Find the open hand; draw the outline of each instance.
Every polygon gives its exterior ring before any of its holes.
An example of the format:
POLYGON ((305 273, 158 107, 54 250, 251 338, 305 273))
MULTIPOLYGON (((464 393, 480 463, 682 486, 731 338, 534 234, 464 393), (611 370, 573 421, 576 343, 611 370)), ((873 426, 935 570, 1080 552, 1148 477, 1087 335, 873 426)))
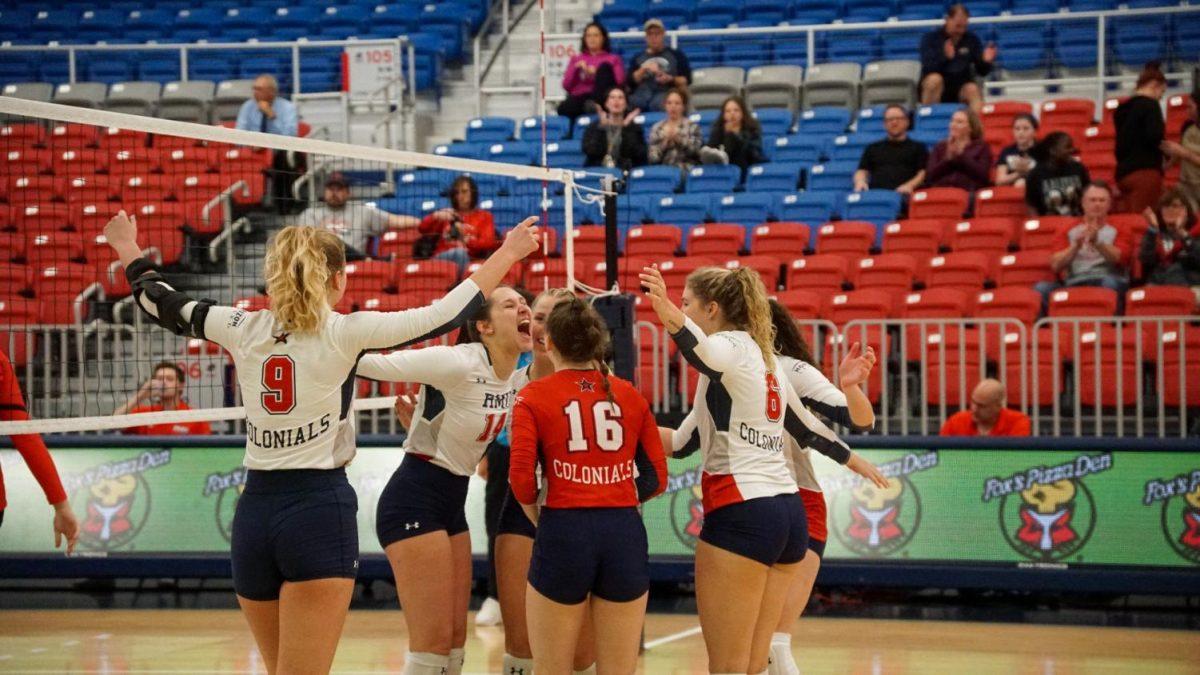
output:
POLYGON ((399 394, 396 398, 396 402, 394 408, 396 416, 402 427, 406 430, 411 430, 411 426, 415 412, 415 398, 410 394, 399 394))
POLYGON ((53 521, 53 527, 55 538, 55 548, 60 548, 65 537, 67 546, 66 551, 68 555, 72 554, 79 537, 79 525, 68 500, 54 505, 55 513, 53 521))
POLYGON ((523 259, 537 250, 540 244, 538 228, 536 224, 539 219, 535 216, 531 216, 520 223, 507 233, 501 249, 514 256, 518 260, 523 259))
POLYGON ((839 366, 840 385, 843 389, 861 384, 867 380, 876 362, 876 356, 872 347, 868 346, 862 350, 860 343, 854 342, 851 346, 845 357, 839 366))
POLYGON ((878 487, 882 489, 887 487, 889 483, 888 479, 882 474, 876 466, 856 453, 851 452, 851 456, 845 467, 868 480, 878 487))

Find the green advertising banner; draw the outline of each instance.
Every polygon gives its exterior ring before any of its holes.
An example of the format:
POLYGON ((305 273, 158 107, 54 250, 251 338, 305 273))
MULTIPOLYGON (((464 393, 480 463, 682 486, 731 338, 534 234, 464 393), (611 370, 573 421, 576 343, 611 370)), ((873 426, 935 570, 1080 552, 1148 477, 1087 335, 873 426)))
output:
MULTIPOLYGON (((1140 451, 1030 451, 960 449, 952 450, 858 450, 894 480, 887 491, 863 483, 843 468, 815 454, 813 459, 829 505, 827 558, 962 563, 990 563, 1053 568, 1088 564, 1182 568, 1200 567, 1200 457, 1196 453, 1140 451)), ((228 550, 230 522, 244 479, 241 448, 56 449, 52 452, 83 528, 79 549, 83 555, 222 554, 228 550)), ((702 523, 698 456, 671 463, 667 491, 644 508, 652 556, 691 555, 702 523)), ((0 533, 0 553, 53 553, 49 510, 38 487, 15 451, 0 451, 9 504, 0 533)), ((362 448, 347 471, 359 497, 360 548, 364 554, 381 553, 374 532, 375 503, 402 455, 398 448, 362 448)), ((483 480, 473 478, 467 508, 475 553, 485 552, 482 518, 483 480)))

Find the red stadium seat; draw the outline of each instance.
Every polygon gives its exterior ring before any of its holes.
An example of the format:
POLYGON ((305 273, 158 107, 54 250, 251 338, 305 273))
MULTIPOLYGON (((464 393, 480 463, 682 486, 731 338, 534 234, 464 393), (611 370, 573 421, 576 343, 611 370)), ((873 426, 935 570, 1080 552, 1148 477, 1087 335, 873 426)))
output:
POLYGON ((395 288, 397 284, 397 268, 392 262, 384 261, 363 260, 346 264, 347 284, 348 291, 359 293, 380 293, 390 288, 395 288))
POLYGON ((715 258, 722 258, 734 255, 742 249, 745 241, 745 229, 739 224, 713 223, 693 227, 688 233, 685 251, 687 255, 700 255, 715 258))
POLYGON ((1182 132, 1182 127, 1189 120, 1187 94, 1177 94, 1166 97, 1166 138, 1171 139, 1178 138, 1182 132))
POLYGON ((418 228, 406 228, 404 229, 386 231, 380 236, 378 242, 377 257, 384 259, 391 259, 406 260, 411 259, 412 255, 414 242, 421 236, 418 228))
POLYGON ((962 364, 949 358, 944 362, 935 358, 927 358, 922 365, 922 384, 925 394, 925 405, 930 406, 940 406, 944 403, 950 413, 967 408, 971 393, 979 382, 986 376, 983 364, 976 362, 962 364))
POLYGON ((1163 376, 1160 388, 1165 406, 1177 408, 1182 404, 1186 408, 1195 408, 1200 407, 1200 362, 1193 361, 1182 367, 1178 365, 1164 368, 1163 376))
POLYGON ((675 293, 682 293, 687 277, 696 270, 705 267, 713 266, 715 262, 707 258, 694 257, 671 259, 659 262, 658 267, 670 292, 675 293))
POLYGON ((1114 127, 1114 121, 1113 116, 1119 105, 1128 99, 1128 96, 1120 96, 1107 98, 1104 103, 1101 121, 1101 126, 1114 127))
POLYGON ((100 175, 94 175, 86 176, 81 175, 61 179, 58 191, 67 203, 90 202, 104 202, 117 198, 120 193, 120 181, 112 176, 100 175))
POLYGON ((10 218, 17 230, 23 233, 59 230, 66 228, 69 224, 69 209, 66 204, 43 203, 29 204, 13 207, 10 218))
POLYGON ((1029 287, 1041 281, 1054 281, 1056 277, 1050 268, 1051 252, 1044 250, 1035 250, 1006 254, 1000 257, 995 279, 997 286, 1025 286, 1029 287))
POLYGON ((185 239, 180 224, 164 212, 162 219, 154 226, 155 221, 149 220, 152 226, 144 228, 146 246, 155 248, 159 251, 164 263, 169 264, 178 262, 184 254, 185 239))
POLYGON ((792 222, 774 222, 759 225, 753 228, 751 235, 751 252, 757 254, 767 253, 780 256, 784 258, 801 257, 808 248, 810 242, 811 234, 808 226, 802 223, 792 222))
POLYGON ((4 200, 17 207, 26 204, 35 204, 52 200, 61 195, 61 182, 58 177, 46 175, 11 175, 4 183, 4 200))
POLYGON ((65 261, 42 269, 35 277, 33 282, 35 296, 40 306, 40 317, 42 322, 56 325, 76 323, 86 317, 86 307, 79 308, 84 312, 77 315, 75 303, 78 295, 95 282, 96 274, 91 266, 80 263, 70 263, 65 261))
POLYGON ((1080 160, 1088 170, 1089 175, 1092 180, 1102 180, 1111 184, 1115 181, 1117 162, 1112 150, 1102 150, 1098 151, 1088 150, 1081 153, 1080 160))
POLYGON ((912 196, 909 206, 909 217, 915 219, 961 219, 965 213, 969 202, 969 194, 964 190, 957 188, 928 188, 915 192, 912 196))
POLYGON ((1034 108, 1028 102, 1020 101, 999 101, 985 104, 980 111, 980 117, 985 129, 998 129, 1009 133, 1011 138, 1011 128, 1017 115, 1022 114, 1032 114, 1034 108))
POLYGON ((897 318, 917 319, 922 318, 960 318, 968 316, 974 299, 965 291, 952 288, 934 288, 907 294, 903 296, 896 312, 897 318))
POLYGON ((843 254, 843 257, 854 258, 862 257, 867 255, 877 236, 877 229, 872 223, 853 221, 837 221, 822 225, 819 229, 815 249, 818 254, 843 254))
MULTIPOLYGON (((1112 155, 1115 150, 1115 129, 1111 126, 1093 126, 1087 128, 1084 133, 1084 141, 1080 149, 1083 154, 1098 154, 1105 153, 1112 155)), ((1091 164, 1084 164, 1091 171, 1091 164)))
POLYGON ((36 123, 11 123, 0 125, 0 150, 6 150, 44 144, 46 134, 44 125, 36 123))
POLYGON ((100 127, 87 124, 67 123, 65 124, 57 124, 51 128, 47 141, 52 147, 65 149, 89 147, 94 147, 98 144, 100 127))
POLYGON ((82 236, 77 233, 49 230, 38 231, 34 230, 27 236, 25 258, 29 265, 37 269, 71 261, 79 261, 84 259, 84 246, 82 236))
POLYGON ((950 249, 955 252, 978 251, 993 255, 999 255, 1006 251, 1013 240, 1017 223, 1010 217, 986 217, 980 216, 967 221, 958 223, 950 229, 948 244, 950 249))
POLYGON ((458 269, 456 264, 449 261, 431 259, 403 263, 393 267, 398 267, 398 275, 396 279, 396 286, 400 295, 415 294, 437 297, 441 296, 455 284, 458 278, 458 269))
POLYGON ((976 218, 998 217, 1023 218, 1027 215, 1028 209, 1025 199, 1025 187, 1009 186, 996 186, 979 190, 976 194, 976 200, 974 214, 976 218))
POLYGON ((257 295, 235 300, 233 306, 238 309, 242 309, 248 311, 257 311, 269 308, 269 297, 265 295, 257 295))
POLYGON ((98 141, 99 148, 109 151, 113 150, 147 148, 149 141, 149 134, 141 131, 136 131, 114 127, 110 127, 100 130, 98 141))
POLYGON ((1047 312, 1049 317, 1110 317, 1115 315, 1117 304, 1117 294, 1112 290, 1099 287, 1078 286, 1058 289, 1050 294, 1047 312))
POLYGON ((680 246, 682 234, 679 228, 673 225, 643 225, 631 228, 627 231, 624 253, 628 256, 634 256, 662 260, 672 258, 680 246))
POLYGON ((574 255, 581 258, 604 258, 606 251, 606 230, 604 225, 578 225, 573 230, 573 237, 574 255))
POLYGON ((53 158, 52 169, 56 175, 71 175, 103 173, 108 170, 108 153, 102 150, 86 148, 65 148, 56 150, 53 158))
MULTIPOLYGON (((1097 359, 1091 344, 1083 344, 1080 361, 1074 365, 1075 371, 1074 382, 1079 391, 1081 407, 1094 407, 1098 401, 1103 408, 1128 407, 1135 405, 1139 397, 1139 384, 1140 366, 1127 356, 1120 361, 1108 358, 1097 359)), ((1084 343, 1094 340, 1094 334, 1083 338, 1084 343)))
POLYGON ((842 256, 817 254, 800 258, 792 262, 787 271, 788 276, 786 286, 790 290, 806 290, 818 292, 841 292, 847 275, 848 263, 842 256))
POLYGON ((399 311, 425 305, 419 302, 420 299, 412 296, 381 293, 366 293, 357 295, 350 299, 355 311, 369 311, 390 312, 399 311))
MULTIPOLYGON (((501 283, 512 286, 516 286, 521 281, 521 269, 517 266, 512 266, 502 279, 501 283)), ((480 269, 483 265, 485 261, 479 260, 469 263, 463 276, 464 278, 472 275, 480 269)))
POLYGON ((131 175, 146 175, 158 172, 160 168, 160 154, 148 149, 128 149, 110 150, 108 165, 109 174, 116 177, 131 175))
POLYGON ((525 269, 524 286, 530 290, 536 293, 548 288, 566 287, 566 264, 564 259, 538 259, 527 262, 525 269))
POLYGON ((1196 297, 1190 288, 1183 286, 1147 286, 1129 290, 1126 295, 1125 316, 1186 316, 1196 313, 1196 297))
POLYGON ((176 174, 164 177, 171 193, 179 200, 210 199, 225 189, 230 184, 227 178, 219 174, 208 174, 203 173, 194 175, 176 174))
MULTIPOLYGON (((628 256, 618 259, 618 266, 617 281, 620 287, 628 291, 639 288, 640 284, 639 276, 644 267, 659 261, 643 258, 632 258, 628 256)), ((603 261, 576 260, 576 267, 577 275, 592 286, 601 287, 607 287, 607 264, 603 261)), ((677 299, 682 292, 682 288, 668 289, 677 299)), ((565 286, 564 281, 556 285, 565 286)))
POLYGON ((736 269, 740 267, 749 267, 758 272, 768 293, 773 292, 779 287, 781 276, 781 263, 778 257, 766 255, 752 255, 726 260, 722 265, 727 269, 736 269))
POLYGON ((906 293, 911 289, 917 265, 913 257, 903 253, 886 253, 871 257, 862 258, 855 267, 850 270, 850 281, 856 289, 870 288, 886 291, 895 294, 906 293))
POLYGON ((1039 120, 1041 129, 1056 128, 1085 129, 1094 123, 1095 115, 1095 103, 1090 99, 1061 98, 1043 102, 1040 107, 1039 120))
POLYGON ((974 251, 951 253, 931 259, 925 279, 926 286, 930 288, 948 286, 971 290, 981 288, 988 277, 991 262, 987 255, 974 251))
POLYGON ((926 259, 936 256, 943 236, 943 221, 933 220, 904 220, 887 224, 884 228, 882 251, 886 253, 906 253, 912 255, 917 259, 926 259))
POLYGON ((1037 319, 1041 311, 1042 297, 1040 293, 1029 287, 1001 287, 992 290, 982 291, 976 295, 974 315, 979 318, 1012 318, 1031 326, 1037 319))
POLYGON ((82 201, 69 203, 67 215, 69 227, 85 235, 101 232, 106 223, 120 210, 121 206, 118 202, 88 202, 82 201))
POLYGON ((5 152, 4 162, 0 163, 0 171, 4 175, 13 176, 34 175, 51 172, 53 160, 53 152, 47 149, 40 149, 24 147, 16 149, 10 149, 5 152))
POLYGON ((1075 216, 1040 216, 1040 217, 1026 219, 1018 234, 1018 243, 1021 250, 1044 250, 1053 252, 1055 238, 1059 228, 1080 222, 1080 218, 1075 216))
POLYGON ((814 320, 819 318, 824 300, 824 294, 809 290, 798 289, 782 291, 774 294, 775 299, 786 308, 795 320, 814 320))
POLYGON ((37 349, 37 334, 23 329, 40 323, 39 306, 37 302, 9 296, 5 298, 0 298, 0 349, 6 353, 14 366, 24 366, 29 360, 30 353, 37 349))
POLYGON ((181 148, 164 151, 159 153, 159 163, 162 171, 167 174, 182 175, 191 175, 209 172, 214 166, 216 159, 215 154, 210 148, 181 148))
MULTIPOLYGON (((161 201, 173 197, 172 191, 174 182, 171 176, 152 174, 146 175, 133 175, 125 176, 120 185, 121 190, 120 197, 123 206, 127 208, 132 205, 161 201)), ((214 195, 208 194, 209 199, 214 195)))
POLYGON ((873 289, 863 289, 830 296, 823 307, 823 316, 839 326, 856 319, 881 320, 892 317, 896 303, 894 296, 891 292, 873 289))
MULTIPOLYGON (((887 332, 878 325, 861 326, 845 329, 839 333, 831 333, 825 338, 821 364, 826 376, 834 379, 833 372, 841 358, 854 343, 873 348, 879 361, 884 363, 888 358, 890 342, 887 332), (840 351, 835 355, 834 349, 836 345, 840 351)), ((883 388, 883 367, 876 367, 871 372, 865 384, 867 398, 873 404, 878 404, 881 400, 883 388)))
POLYGON ((13 298, 30 290, 32 277, 31 268, 27 265, 8 262, 0 262, 0 298, 13 298))

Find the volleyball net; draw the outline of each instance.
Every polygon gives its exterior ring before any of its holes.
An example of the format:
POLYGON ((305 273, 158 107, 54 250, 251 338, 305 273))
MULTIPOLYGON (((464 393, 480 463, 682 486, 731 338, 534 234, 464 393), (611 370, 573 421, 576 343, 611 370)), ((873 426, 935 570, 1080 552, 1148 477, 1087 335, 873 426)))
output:
MULTIPOLYGON (((604 285, 604 210, 599 173, 541 168, 528 143, 497 141, 487 145, 489 161, 466 158, 458 142, 429 155, 315 139, 305 122, 265 116, 249 101, 239 130, 233 123, 212 126, 0 97, 0 287, 0 345, 16 370, 33 423, 0 422, 0 433, 104 432, 140 425, 141 431, 239 433, 242 413, 231 360, 214 343, 177 337, 147 321, 134 306, 129 285, 102 233, 107 222, 122 209, 136 219, 141 247, 161 266, 170 283, 193 296, 252 310, 268 307, 262 265, 270 234, 292 223, 327 228, 347 242, 349 290, 335 311, 395 311, 426 305, 449 289, 501 243, 506 232, 528 216, 541 218, 544 248, 511 271, 506 282, 532 291, 571 285, 583 293, 604 285), (600 230, 579 238, 578 222, 600 230), (134 419, 113 413, 153 411, 134 419), (574 242, 585 243, 584 256, 575 256, 574 242)), ((396 432, 389 397, 404 387, 359 382, 357 408, 380 411, 364 432, 396 432)))

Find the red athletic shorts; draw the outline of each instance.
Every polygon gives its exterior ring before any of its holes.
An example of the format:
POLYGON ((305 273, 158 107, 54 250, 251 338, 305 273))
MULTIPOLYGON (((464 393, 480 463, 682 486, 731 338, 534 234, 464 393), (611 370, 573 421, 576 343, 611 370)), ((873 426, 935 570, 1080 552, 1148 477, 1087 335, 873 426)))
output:
POLYGON ((822 492, 809 490, 801 488, 799 491, 805 508, 809 537, 825 542, 827 538, 826 517, 827 519, 826 503, 822 492))

